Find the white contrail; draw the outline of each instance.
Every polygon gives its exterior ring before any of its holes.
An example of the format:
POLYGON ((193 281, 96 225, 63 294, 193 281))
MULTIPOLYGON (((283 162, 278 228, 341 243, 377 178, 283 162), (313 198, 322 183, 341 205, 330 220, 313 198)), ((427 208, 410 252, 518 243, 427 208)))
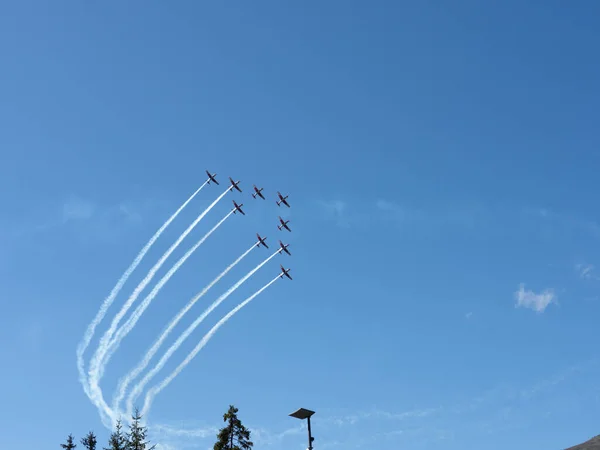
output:
POLYGON ((254 244, 246 251, 224 270, 199 293, 192 298, 185 307, 180 310, 178 314, 174 317, 160 336, 144 356, 140 363, 123 378, 119 382, 117 390, 117 394, 113 402, 113 409, 116 410, 119 408, 119 404, 123 399, 130 383, 145 369, 170 333, 183 317, 194 305, 201 298, 222 278, 248 255, 257 245, 254 244))
POLYGON ((227 188, 212 204, 207 207, 185 231, 180 236, 176 241, 162 256, 136 288, 118 314, 114 317, 110 327, 101 338, 100 343, 90 363, 90 368, 88 374, 89 388, 92 401, 95 397, 102 406, 106 405, 98 386, 99 378, 98 374, 101 369, 103 360, 109 347, 110 341, 120 321, 145 287, 151 280, 155 274, 170 255, 180 244, 200 221, 232 188, 227 188))
POLYGON ((148 372, 140 382, 134 387, 127 400, 127 411, 132 410, 134 401, 140 394, 148 382, 161 370, 172 355, 181 345, 204 319, 218 306, 236 290, 248 279, 275 256, 281 251, 279 249, 255 267, 210 305, 179 337, 176 341, 166 352, 152 370, 148 372))
POLYGON ((166 378, 159 384, 150 389, 145 398, 144 406, 142 411, 142 415, 146 415, 150 407, 154 397, 168 385, 187 365, 196 355, 209 341, 222 325, 226 323, 229 319, 256 297, 282 276, 280 274, 241 303, 234 308, 209 330, 195 348, 191 351, 183 362, 166 378))
POLYGON ((131 264, 123 274, 101 306, 95 317, 89 325, 84 335, 77 348, 77 364, 79 375, 79 379, 87 396, 91 396, 85 374, 84 367, 83 355, 90 343, 96 328, 105 316, 108 309, 123 286, 129 277, 155 242, 169 225, 203 188, 207 184, 208 179, 198 188, 156 232, 142 249, 131 264))
POLYGON ((178 260, 176 264, 172 266, 170 270, 166 273, 145 298, 136 308, 132 314, 125 323, 118 330, 113 340, 109 343, 99 371, 98 382, 103 375, 104 370, 110 359, 118 347, 123 338, 132 330, 141 316, 162 288, 187 260, 210 236, 216 230, 233 214, 233 210, 228 213, 178 260))

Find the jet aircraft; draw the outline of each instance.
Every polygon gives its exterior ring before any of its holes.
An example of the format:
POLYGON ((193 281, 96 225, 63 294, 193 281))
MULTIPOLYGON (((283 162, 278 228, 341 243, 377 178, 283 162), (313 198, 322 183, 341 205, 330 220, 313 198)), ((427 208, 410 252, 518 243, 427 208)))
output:
POLYGON ((288 226, 287 223, 289 223, 289 220, 285 221, 279 216, 279 220, 281 224, 279 226, 278 224, 278 229, 281 230, 282 230, 282 227, 291 232, 291 230, 288 226))
POLYGON ((291 256, 291 254, 287 248, 288 246, 289 248, 289 244, 285 244, 285 246, 280 239, 279 242, 281 249, 280 248, 279 253, 281 253, 281 251, 285 251, 287 254, 291 256))
POLYGON ((288 207, 290 207, 286 199, 290 196, 289 195, 283 196, 282 195, 278 190, 277 192, 277 196, 278 194, 279 200, 277 201, 277 205, 280 206, 281 204, 282 203, 286 205, 288 207))
POLYGON ((255 198, 258 196, 262 198, 264 200, 265 198, 261 192, 262 192, 264 188, 260 188, 260 189, 256 187, 256 185, 253 186, 255 192, 253 193, 252 194, 253 198, 255 198))
POLYGON ((261 244, 265 247, 268 248, 268 245, 265 243, 266 237, 262 238, 261 237, 257 232, 256 236, 257 234, 258 241, 256 245, 258 248, 261 244))
POLYGON ((238 205, 235 201, 236 200, 233 200, 234 208, 233 213, 234 211, 234 214, 239 211, 242 215, 244 215, 246 214, 242 211, 241 206, 243 206, 243 203, 238 205))
POLYGON ((219 184, 215 177, 216 177, 217 174, 211 174, 207 169, 206 172, 209 178, 209 179, 207 180, 209 185, 212 181, 213 182, 218 185, 219 184))
POLYGON ((234 182, 234 181, 230 176, 229 179, 232 186, 230 188, 231 191, 234 188, 238 190, 240 192, 242 192, 238 185, 239 185, 240 181, 234 182))
POLYGON ((281 278, 285 275, 287 277, 291 280, 292 280, 292 278, 289 274, 289 271, 292 269, 286 269, 281 265, 280 265, 282 273, 281 275, 280 273, 280 278, 281 278))

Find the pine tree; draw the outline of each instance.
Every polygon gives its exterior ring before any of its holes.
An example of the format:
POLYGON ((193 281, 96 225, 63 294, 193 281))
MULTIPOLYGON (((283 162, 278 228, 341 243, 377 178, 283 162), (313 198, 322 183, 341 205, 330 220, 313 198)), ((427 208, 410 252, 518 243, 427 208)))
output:
POLYGON ((246 429, 237 416, 238 409, 231 405, 230 406, 228 412, 224 414, 223 419, 227 424, 225 427, 220 430, 217 436, 218 440, 214 445, 213 450, 249 450, 253 447, 253 443, 250 440, 250 431, 246 429))
POLYGON ((84 446, 86 450, 96 450, 97 440, 96 436, 95 435, 91 430, 85 437, 81 439, 81 442, 83 446, 84 446))
POLYGON ((67 438, 66 444, 60 444, 63 449, 70 450, 74 450, 77 446, 78 445, 74 444, 74 439, 72 435, 70 433, 69 436, 67 438))
POLYGON ((149 442, 146 441, 147 429, 146 427, 142 426, 141 421, 142 417, 140 414, 138 409, 136 408, 134 416, 132 416, 132 422, 130 426, 130 431, 127 435, 128 443, 127 450, 155 450, 156 445, 149 447, 149 442))
POLYGON ((122 431, 122 424, 119 419, 116 423, 116 427, 114 432, 110 435, 109 442, 109 447, 102 450, 128 450, 128 443, 126 437, 122 431))

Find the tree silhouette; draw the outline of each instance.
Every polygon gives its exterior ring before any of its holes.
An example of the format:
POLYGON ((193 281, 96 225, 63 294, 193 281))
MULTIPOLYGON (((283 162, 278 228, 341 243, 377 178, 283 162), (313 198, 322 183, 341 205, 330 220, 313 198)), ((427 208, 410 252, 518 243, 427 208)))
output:
POLYGON ((227 424, 225 427, 220 430, 217 436, 218 440, 214 445, 213 450, 249 450, 253 447, 253 443, 250 440, 250 431, 246 429, 237 416, 238 409, 231 405, 229 406, 228 412, 224 414, 223 419, 227 424))
POLYGON ((83 446, 84 446, 86 450, 96 450, 97 440, 95 435, 91 430, 85 437, 81 439, 81 442, 83 446))
POLYGON ((60 444, 63 449, 69 450, 73 450, 78 446, 74 443, 74 439, 72 435, 70 433, 69 436, 67 438, 66 444, 60 444))
POLYGON ((114 432, 110 434, 109 441, 109 446, 104 448, 103 450, 128 450, 128 444, 127 439, 122 430, 122 424, 120 418, 116 423, 116 427, 114 432))
POLYGON ((142 417, 137 408, 136 407, 135 413, 132 417, 132 422, 130 426, 130 430, 127 436, 128 443, 127 444, 127 450, 154 450, 157 445, 149 446, 149 442, 146 441, 147 432, 147 428, 142 425, 141 422, 142 417))

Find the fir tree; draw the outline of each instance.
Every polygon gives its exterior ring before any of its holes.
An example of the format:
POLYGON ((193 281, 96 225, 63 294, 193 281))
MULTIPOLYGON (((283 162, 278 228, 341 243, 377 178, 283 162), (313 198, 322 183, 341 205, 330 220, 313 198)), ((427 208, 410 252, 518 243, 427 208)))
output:
POLYGON ((91 430, 85 437, 81 439, 81 442, 83 446, 84 446, 86 450, 96 450, 97 440, 96 436, 95 435, 91 430))
POLYGON ((63 449, 69 450, 73 450, 78 446, 74 443, 74 439, 72 435, 70 433, 69 436, 67 438, 66 444, 60 444, 63 449))
POLYGON ((231 405, 230 406, 228 412, 224 414, 223 419, 227 424, 225 427, 220 430, 217 436, 218 440, 214 445, 213 450, 249 450, 253 447, 253 443, 250 440, 250 431, 246 429, 237 416, 238 409, 231 405))
POLYGON ((136 408, 134 416, 132 416, 132 422, 130 426, 130 430, 127 436, 128 443, 127 450, 155 450, 156 444, 150 447, 148 442, 146 441, 147 429, 146 427, 142 426, 141 421, 142 417, 140 414, 138 409, 136 408))
POLYGON ((124 435, 122 430, 123 426, 120 419, 119 419, 115 428, 115 431, 113 431, 108 439, 108 447, 104 447, 104 450, 127 450, 127 440, 124 435))
POLYGON ((128 450, 128 443, 126 437, 122 431, 122 424, 119 419, 116 423, 116 427, 114 432, 110 434, 109 441, 109 447, 103 450, 128 450))

